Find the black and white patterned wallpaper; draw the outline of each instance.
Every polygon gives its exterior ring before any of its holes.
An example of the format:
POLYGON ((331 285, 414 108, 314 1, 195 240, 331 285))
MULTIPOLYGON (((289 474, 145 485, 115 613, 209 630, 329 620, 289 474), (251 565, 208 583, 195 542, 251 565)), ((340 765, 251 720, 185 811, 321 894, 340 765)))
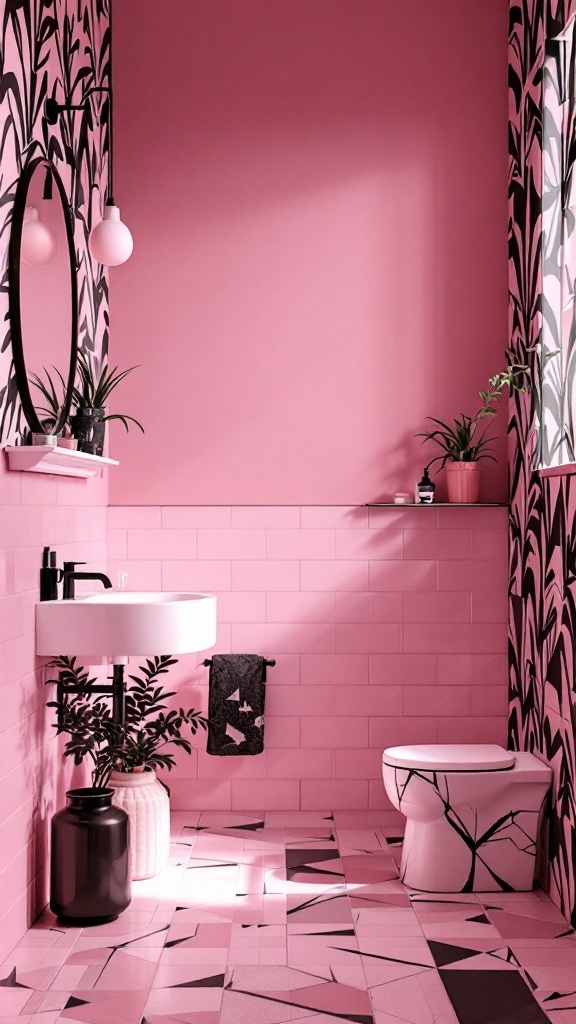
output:
MULTIPOLYGON (((511 404, 510 439, 511 510, 510 515, 510 704, 509 733, 510 747, 538 752, 554 767, 554 783, 549 834, 550 894, 567 918, 576 925, 575 866, 576 848, 576 695, 574 685, 574 660, 576 625, 576 481, 569 476, 544 479, 534 472, 539 441, 537 425, 547 420, 540 407, 542 397, 549 410, 548 427, 561 405, 562 373, 553 391, 547 374, 547 389, 534 388, 529 395, 517 394, 511 404)), ((576 0, 511 0, 509 24, 509 154, 509 314, 512 361, 532 361, 535 380, 539 379, 541 354, 527 352, 542 341, 542 313, 546 317, 548 333, 562 334, 557 312, 542 297, 543 185, 543 90, 546 40, 555 38, 567 27, 576 11, 576 0)), ((574 138, 573 104, 564 109, 563 139, 551 135, 546 161, 556 162, 557 180, 547 182, 548 202, 556 202, 555 189, 572 176, 576 151, 570 140, 574 138)), ((559 268, 558 250, 561 240, 547 234, 545 274, 554 276, 554 259, 559 268)), ((573 319, 573 301, 561 313, 573 319)), ((553 431, 549 429, 545 444, 553 448, 553 431)))
POLYGON ((21 415, 12 363, 8 314, 7 255, 14 195, 19 176, 28 159, 43 155, 53 160, 64 182, 74 216, 79 298, 80 345, 86 349, 106 351, 108 342, 108 284, 105 269, 92 259, 86 246, 93 219, 99 220, 107 177, 108 137, 106 116, 107 94, 93 96, 89 110, 64 113, 53 127, 42 117, 46 97, 80 105, 89 89, 108 85, 110 52, 109 0, 6 0, 0 7, 0 440, 9 441, 21 430, 21 415))

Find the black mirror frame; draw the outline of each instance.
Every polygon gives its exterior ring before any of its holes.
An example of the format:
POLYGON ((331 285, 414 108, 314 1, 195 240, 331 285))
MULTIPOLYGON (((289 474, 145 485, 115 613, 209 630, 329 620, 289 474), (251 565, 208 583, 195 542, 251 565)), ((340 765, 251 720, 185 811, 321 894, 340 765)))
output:
POLYGON ((9 312, 12 352, 16 381, 23 412, 30 430, 35 433, 44 433, 31 397, 23 348, 20 291, 20 268, 22 232, 29 188, 33 175, 40 166, 50 173, 59 193, 64 217, 69 258, 72 323, 69 371, 64 402, 60 418, 54 429, 54 433, 59 433, 66 422, 71 408, 73 387, 76 374, 78 351, 78 289, 76 267, 76 255, 74 239, 74 225, 68 197, 62 180, 53 162, 44 157, 36 157, 26 164, 19 178, 15 194, 8 254, 8 276, 9 312))

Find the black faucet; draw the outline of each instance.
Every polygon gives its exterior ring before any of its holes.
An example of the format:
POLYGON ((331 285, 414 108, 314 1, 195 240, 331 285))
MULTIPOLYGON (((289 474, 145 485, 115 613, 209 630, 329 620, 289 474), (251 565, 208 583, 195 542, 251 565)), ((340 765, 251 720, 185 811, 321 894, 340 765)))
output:
POLYGON ((83 562, 63 562, 63 585, 62 598, 65 600, 73 600, 75 597, 75 580, 97 580, 101 582, 106 589, 112 588, 112 583, 106 575, 102 573, 74 572, 77 565, 86 564, 83 562))

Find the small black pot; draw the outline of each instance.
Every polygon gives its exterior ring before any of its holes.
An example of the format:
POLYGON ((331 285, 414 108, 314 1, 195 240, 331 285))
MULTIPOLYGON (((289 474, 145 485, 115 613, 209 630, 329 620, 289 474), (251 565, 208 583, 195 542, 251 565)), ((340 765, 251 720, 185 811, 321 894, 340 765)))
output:
POLYGON ((77 409, 75 415, 70 420, 73 435, 78 441, 78 450, 86 452, 90 454, 103 455, 105 432, 105 408, 96 408, 82 407, 77 409))
POLYGON ((113 920, 131 903, 131 880, 129 860, 129 816, 123 809, 112 805, 113 790, 108 788, 84 788, 67 791, 68 805, 55 814, 52 821, 50 908, 63 923, 82 926, 100 924, 113 920))

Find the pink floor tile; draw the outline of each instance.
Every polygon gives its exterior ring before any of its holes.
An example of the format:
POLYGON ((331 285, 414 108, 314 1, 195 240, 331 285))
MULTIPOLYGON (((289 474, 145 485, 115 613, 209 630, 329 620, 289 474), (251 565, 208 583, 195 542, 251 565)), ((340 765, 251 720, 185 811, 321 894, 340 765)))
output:
POLYGON ((498 910, 494 911, 490 910, 489 915, 494 925, 503 937, 511 940, 515 938, 536 939, 550 939, 559 938, 569 930, 565 920, 547 920, 498 910))
MULTIPOLYGON (((489 916, 496 912, 503 912, 517 916, 531 918, 561 925, 560 931, 567 931, 567 922, 559 910, 549 901, 538 900, 530 902, 504 903, 500 905, 499 899, 483 904, 489 916)), ((576 942, 576 931, 574 937, 576 942)))
POLYGON ((145 1016, 157 1014, 171 1015, 180 1019, 182 1014, 203 1011, 218 1011, 222 1002, 222 988, 155 988, 150 994, 144 1010, 145 1016))
MULTIPOLYGON (((379 986, 370 989, 370 996, 374 1009, 385 1015, 383 1019, 386 1020, 386 1016, 410 1022, 410 1024, 437 1024, 438 1016, 432 1008, 424 990, 419 984, 420 974, 410 978, 405 978, 379 986)), ((447 1003, 446 1010, 450 1009, 451 1004, 447 1003)))
POLYGON ((570 1008, 574 1008, 576 1003, 575 993, 575 979, 576 975, 573 966, 544 966, 532 965, 524 969, 525 976, 530 978, 532 983, 537 986, 537 993, 554 993, 566 995, 570 1004, 570 1008))
POLYGON ((158 968, 153 985, 154 989, 162 988, 187 987, 192 989, 199 988, 213 988, 222 989, 224 984, 225 970, 215 971, 212 964, 198 965, 167 965, 161 964, 158 968))
POLYGON ((171 1015, 150 1015, 146 1018, 149 1024, 219 1024, 220 1016, 219 1010, 208 1011, 200 1011, 196 1013, 180 1014, 176 1017, 171 1015))
POLYGON ((489 905, 495 905, 521 903, 543 903, 551 907, 553 906, 550 899, 542 889, 538 888, 532 891, 512 892, 484 893, 479 893, 477 897, 482 904, 489 905))
POLYGON ((339 848, 342 856, 346 856, 347 853, 363 853, 369 850, 380 851, 386 850, 386 840, 381 834, 379 829, 359 829, 345 828, 337 826, 336 833, 339 848))
POLYGON ((0 990, 0 1016, 17 1015, 25 1006, 30 996, 30 990, 26 989, 15 989, 8 988, 0 990))
POLYGON ((42 996, 38 1004, 38 1012, 53 1012, 57 1011, 59 1015, 65 1007, 73 993, 50 991, 42 996))
POLYGON ((381 893, 366 891, 365 893, 361 888, 357 888, 350 894, 350 902, 354 913, 369 910, 379 910, 386 911, 393 908, 408 909, 413 908, 407 893, 381 893))
POLYGON ((468 920, 426 923, 420 919, 423 931, 427 939, 458 938, 477 938, 499 939, 501 933, 489 923, 478 923, 468 920))
POLYGON ((266 826, 272 828, 283 827, 288 829, 292 826, 300 828, 311 826, 327 827, 327 823, 334 821, 334 817, 330 811, 308 811, 304 812, 296 811, 270 811, 266 813, 266 826))
POLYGON ((66 964, 60 970, 50 985, 50 990, 63 991, 69 991, 83 987, 92 987, 85 983, 85 978, 88 968, 81 965, 70 965, 66 964))
POLYGON ((227 991, 223 995, 220 1024, 284 1024, 302 1017, 302 1011, 292 1006, 287 998, 278 999, 268 996, 264 999, 250 993, 227 991))
POLYGON ((118 949, 104 967, 98 979, 95 983, 94 988, 102 989, 129 990, 136 988, 141 989, 150 988, 157 970, 157 962, 129 955, 118 949))
POLYGON ((451 894, 445 894, 440 898, 435 899, 412 894, 411 899, 412 907, 419 917, 431 915, 438 915, 438 920, 443 919, 443 915, 447 915, 445 920, 457 920, 459 916, 472 917, 481 913, 481 909, 473 896, 460 898, 451 894))
POLYGON ((558 948, 556 943, 545 946, 519 946, 512 942, 511 947, 520 963, 529 969, 533 966, 571 968, 574 972, 575 986, 576 990, 576 946, 558 948))
POLYGON ((15 968, 19 979, 20 972, 48 967, 60 968, 66 961, 70 953, 70 948, 64 949, 57 949, 53 947, 33 947, 18 945, 4 961, 0 967, 0 979, 4 984, 15 968))
POLYGON ((165 944, 165 949, 178 948, 192 948, 196 949, 209 947, 218 948, 228 948, 231 938, 232 924, 205 924, 184 922, 180 923, 179 917, 182 912, 176 911, 174 919, 175 923, 170 927, 165 944))
POLYGON ((148 991, 120 991, 114 992, 106 991, 98 992, 94 990, 80 990, 73 993, 67 1004, 61 1012, 61 1017, 66 1020, 70 1019, 79 1020, 87 1024, 131 1024, 136 1019, 138 1014, 142 1014, 148 991))
POLYGON ((324 981, 315 986, 307 986, 301 989, 292 989, 290 993, 290 999, 293 1004, 304 1010, 313 1009, 323 1012, 331 1012, 340 1016, 351 1015, 363 1015, 367 1016, 370 1012, 370 999, 367 991, 337 982, 328 982, 324 981))
POLYGON ((208 948, 210 947, 199 948, 173 947, 163 951, 160 958, 160 966, 167 965, 187 965, 210 964, 222 971, 226 967, 229 948, 208 948))
POLYGON ((358 854, 341 857, 347 883, 356 883, 369 884, 393 880, 398 877, 397 866, 392 856, 388 853, 371 853, 367 854, 358 854))

